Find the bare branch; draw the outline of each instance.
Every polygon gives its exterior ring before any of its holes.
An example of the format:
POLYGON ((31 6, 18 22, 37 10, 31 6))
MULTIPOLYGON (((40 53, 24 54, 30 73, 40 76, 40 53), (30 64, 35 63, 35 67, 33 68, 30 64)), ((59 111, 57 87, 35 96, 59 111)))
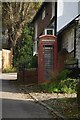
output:
POLYGON ((2 17, 4 22, 6 22, 6 27, 7 25, 9 30, 10 28, 9 35, 10 33, 10 38, 12 42, 13 45, 15 45, 17 40, 20 36, 22 32, 23 27, 28 23, 26 22, 29 22, 32 17, 33 16, 35 11, 36 11, 36 7, 33 6, 36 4, 29 2, 24 2, 20 1, 22 2, 10 2, 2 3, 3 5, 3 16, 2 17))

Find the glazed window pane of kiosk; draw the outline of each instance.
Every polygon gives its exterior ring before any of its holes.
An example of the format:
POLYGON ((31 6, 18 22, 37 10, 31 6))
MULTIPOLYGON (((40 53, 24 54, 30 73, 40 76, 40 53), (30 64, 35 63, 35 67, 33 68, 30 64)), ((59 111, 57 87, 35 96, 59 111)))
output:
POLYGON ((53 68, 53 46, 51 45, 44 45, 43 48, 43 57, 44 67, 43 65, 44 69, 44 77, 45 79, 49 79, 50 76, 52 72, 53 68))

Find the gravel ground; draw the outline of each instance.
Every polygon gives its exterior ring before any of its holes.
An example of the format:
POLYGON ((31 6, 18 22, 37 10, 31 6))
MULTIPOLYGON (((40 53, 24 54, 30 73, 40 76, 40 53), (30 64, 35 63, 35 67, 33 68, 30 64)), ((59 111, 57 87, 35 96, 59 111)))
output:
POLYGON ((65 117, 70 118, 79 118, 80 120, 80 114, 78 110, 77 99, 76 101, 77 94, 76 93, 72 94, 68 94, 64 93, 66 94, 62 94, 58 93, 60 94, 54 93, 44 93, 43 91, 39 90, 37 85, 33 85, 29 86, 23 85, 25 86, 21 86, 22 89, 23 87, 24 91, 27 91, 31 94, 29 95, 35 96, 33 97, 37 99, 37 100, 42 102, 46 104, 50 107, 56 111, 57 111, 62 115, 65 117))
POLYGON ((41 101, 50 99, 59 98, 76 98, 77 96, 77 94, 76 93, 70 94, 63 93, 65 94, 57 93, 50 93, 44 92, 40 90, 39 89, 37 85, 33 85, 29 86, 25 85, 21 87, 26 91, 27 91, 33 95, 38 99, 41 101))

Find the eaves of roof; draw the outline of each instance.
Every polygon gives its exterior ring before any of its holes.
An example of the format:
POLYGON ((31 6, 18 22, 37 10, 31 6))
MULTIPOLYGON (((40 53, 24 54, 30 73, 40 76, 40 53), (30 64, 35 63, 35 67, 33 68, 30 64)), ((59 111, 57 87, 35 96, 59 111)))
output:
POLYGON ((69 23, 65 26, 59 31, 58 30, 57 36, 61 34, 62 32, 73 24, 75 23, 75 19, 79 17, 80 15, 80 14, 69 23))

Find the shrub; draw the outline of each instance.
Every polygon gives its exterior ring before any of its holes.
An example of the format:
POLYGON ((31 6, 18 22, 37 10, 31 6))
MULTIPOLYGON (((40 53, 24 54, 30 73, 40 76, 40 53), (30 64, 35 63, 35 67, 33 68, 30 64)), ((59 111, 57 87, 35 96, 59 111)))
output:
POLYGON ((49 83, 55 83, 59 82, 59 72, 54 72, 53 74, 52 72, 49 83))
POLYGON ((75 93, 76 91, 76 86, 79 80, 78 79, 74 79, 68 78, 67 79, 59 81, 60 82, 54 82, 50 83, 52 82, 48 83, 47 83, 40 85, 40 88, 44 91, 49 92, 62 93, 75 93))
POLYGON ((66 69, 64 69, 64 70, 60 72, 58 78, 59 80, 63 80, 69 77, 69 76, 71 72, 70 70, 66 69))
POLYGON ((49 82, 41 85, 42 90, 49 92, 64 93, 75 93, 76 91, 76 86, 79 80, 77 79, 73 79, 68 77, 71 71, 70 71, 66 69, 60 72, 61 73, 56 72, 52 74, 52 75, 49 82))
POLYGON ((68 93, 72 93, 76 92, 76 86, 79 80, 78 79, 74 79, 68 78, 64 80, 61 80, 60 84, 59 82, 60 90, 61 92, 68 93))
POLYGON ((71 72, 70 70, 66 69, 64 69, 64 70, 59 73, 60 72, 56 72, 52 73, 51 78, 50 76, 50 81, 54 83, 55 82, 60 82, 60 80, 64 80, 64 79, 68 78, 71 72))
POLYGON ((23 30, 21 35, 21 39, 17 41, 14 53, 14 56, 13 61, 15 62, 13 62, 16 68, 19 69, 20 67, 28 69, 26 68, 32 68, 33 56, 33 29, 31 24, 27 24, 27 26, 25 26, 23 30))
POLYGON ((4 73, 12 73, 17 71, 17 69, 13 67, 9 67, 11 68, 6 68, 1 71, 4 73))
POLYGON ((34 68, 38 68, 38 56, 36 55, 32 57, 32 67, 34 68))

